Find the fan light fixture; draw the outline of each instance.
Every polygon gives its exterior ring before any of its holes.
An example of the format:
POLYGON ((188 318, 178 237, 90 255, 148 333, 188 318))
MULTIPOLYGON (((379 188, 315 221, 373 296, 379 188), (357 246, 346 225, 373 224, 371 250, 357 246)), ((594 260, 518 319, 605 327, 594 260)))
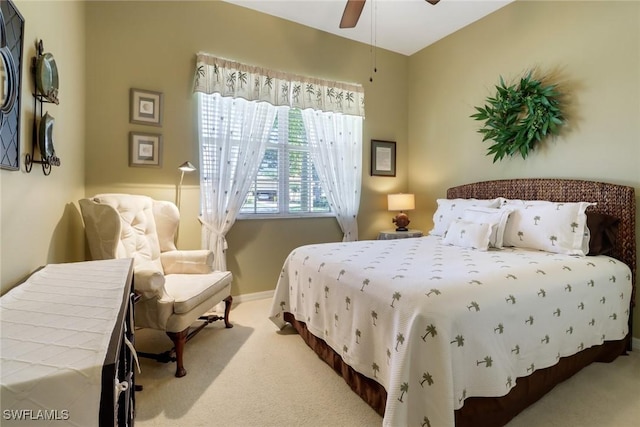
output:
POLYGON ((397 225, 396 231, 408 231, 407 226, 410 222, 407 214, 403 211, 415 209, 415 199, 414 194, 397 193, 399 194, 390 194, 387 196, 388 200, 388 211, 400 211, 391 221, 397 225))

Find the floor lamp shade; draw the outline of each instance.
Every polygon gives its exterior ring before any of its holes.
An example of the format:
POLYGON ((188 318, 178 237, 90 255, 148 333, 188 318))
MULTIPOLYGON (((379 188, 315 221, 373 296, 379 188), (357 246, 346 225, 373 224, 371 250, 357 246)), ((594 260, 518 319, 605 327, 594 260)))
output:
POLYGON ((196 170, 195 166, 190 162, 188 161, 186 161, 178 167, 179 170, 183 172, 191 172, 196 170))

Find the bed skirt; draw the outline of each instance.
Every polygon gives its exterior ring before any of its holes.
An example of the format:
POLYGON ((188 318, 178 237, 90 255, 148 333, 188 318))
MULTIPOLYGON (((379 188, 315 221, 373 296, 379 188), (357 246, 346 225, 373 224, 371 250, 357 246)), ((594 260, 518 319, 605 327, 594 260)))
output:
MULTIPOLYGON (((572 356, 561 358, 557 364, 548 368, 538 370, 528 377, 518 378, 515 387, 505 396, 497 398, 479 397, 467 398, 463 407, 455 412, 456 427, 494 427, 503 426, 524 409, 538 400, 556 385, 570 377, 593 362, 610 362, 616 359, 619 355, 626 354, 627 345, 630 340, 630 334, 625 339, 607 342, 584 350, 572 356)), ((305 322, 297 321, 291 313, 284 312, 284 320, 292 325, 310 348, 340 375, 351 388, 356 393, 380 415, 384 416, 387 394, 385 389, 377 382, 357 372, 345 363, 339 355, 321 339, 308 332, 305 322)))

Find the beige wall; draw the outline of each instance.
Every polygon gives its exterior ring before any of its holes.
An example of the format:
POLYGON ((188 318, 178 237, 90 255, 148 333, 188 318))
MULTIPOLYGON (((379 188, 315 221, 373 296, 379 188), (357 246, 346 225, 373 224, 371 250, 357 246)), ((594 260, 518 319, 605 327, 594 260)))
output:
POLYGON ((79 261, 84 259, 84 233, 76 201, 84 195, 84 169, 85 77, 84 73, 85 57, 84 37, 85 33, 84 4, 80 2, 38 1, 24 1, 18 0, 13 2, 25 19, 24 49, 22 71, 21 164, 20 171, 0 170, 0 279, 2 294, 38 267, 47 263, 79 261), (30 70, 31 58, 35 56, 35 42, 43 39, 45 51, 53 54, 59 71, 60 105, 45 105, 45 109, 55 118, 54 131, 54 146, 61 163, 61 167, 54 167, 49 176, 44 176, 39 165, 34 165, 32 172, 27 174, 24 168, 24 155, 31 152, 34 106, 33 102, 34 80, 30 70))
MULTIPOLYGON (((389 228, 391 215, 385 211, 387 191, 407 191, 407 123, 406 84, 408 57, 380 50, 377 54, 377 71, 373 83, 369 83, 371 58, 368 46, 222 2, 91 2, 87 4, 87 110, 86 195, 117 191, 146 194, 162 199, 174 200, 179 174, 177 166, 186 160, 199 164, 195 97, 192 92, 196 52, 203 51, 242 62, 309 76, 361 84, 365 87, 366 119, 364 123, 363 184, 359 222, 361 238, 374 238, 380 228, 389 228), (127 152, 128 134, 132 130, 162 133, 164 140, 162 169, 128 168, 127 152), (161 128, 129 124, 129 91, 131 87, 159 91, 164 94, 164 120, 161 128), (397 178, 369 177, 370 139, 395 140, 398 145, 397 178)), ((334 218, 259 221, 247 220, 237 221, 228 235, 228 265, 234 276, 233 295, 246 294, 273 290, 285 257, 295 247, 303 244, 341 240, 342 234, 334 218)), ((182 219, 179 245, 183 248, 200 248, 198 173, 185 175, 182 199, 182 219)))
MULTIPOLYGON (((558 177, 607 181, 636 187, 636 198, 640 195, 640 2, 526 2, 518 1, 410 57, 408 109, 409 113, 409 186, 417 195, 417 211, 411 215, 416 226, 425 230, 431 229, 436 197, 444 197, 447 188, 454 185, 482 180, 523 177, 558 177), (480 123, 468 117, 475 112, 473 107, 483 105, 486 97, 493 94, 500 75, 507 79, 517 78, 534 66, 554 79, 568 96, 567 111, 569 120, 561 136, 547 143, 525 160, 516 157, 493 164, 491 157, 485 155, 488 145, 477 132, 480 123)), ((635 336, 640 338, 640 312, 635 309, 635 336)), ((640 237, 640 219, 635 222, 640 237)))

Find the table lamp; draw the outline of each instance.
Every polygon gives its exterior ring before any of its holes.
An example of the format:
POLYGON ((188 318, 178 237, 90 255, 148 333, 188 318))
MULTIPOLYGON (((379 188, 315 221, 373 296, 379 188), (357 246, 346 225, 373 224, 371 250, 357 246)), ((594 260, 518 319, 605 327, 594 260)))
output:
POLYGON ((415 201, 414 194, 409 194, 400 193, 396 194, 388 194, 388 211, 400 211, 391 221, 397 225, 396 231, 408 231, 407 226, 410 222, 407 214, 403 211, 415 209, 415 201))

